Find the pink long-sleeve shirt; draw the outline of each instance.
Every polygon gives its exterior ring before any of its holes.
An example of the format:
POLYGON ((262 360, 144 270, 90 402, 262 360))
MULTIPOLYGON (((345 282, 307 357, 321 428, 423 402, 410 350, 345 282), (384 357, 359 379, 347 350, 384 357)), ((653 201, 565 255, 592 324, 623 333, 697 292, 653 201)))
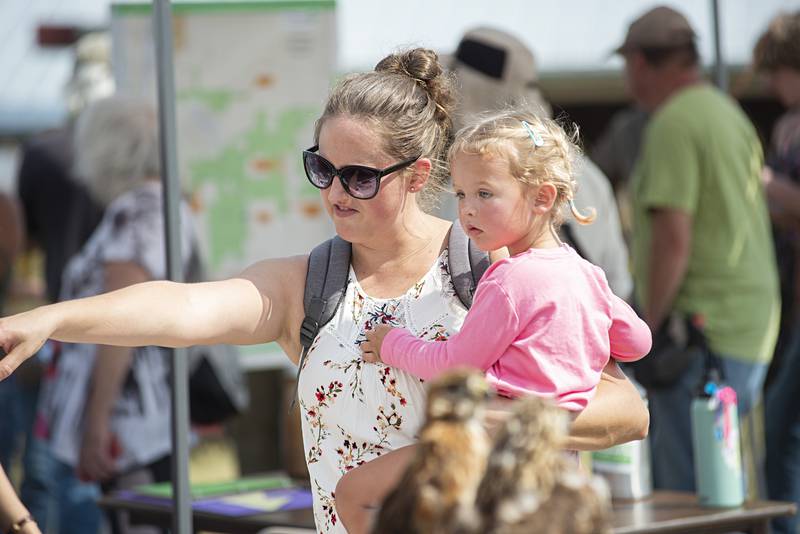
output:
POLYGON ((486 272, 478 285, 473 304, 460 331, 446 341, 430 342, 420 339, 404 329, 394 329, 387 334, 380 349, 384 363, 407 371, 423 379, 432 379, 448 369, 459 366, 472 366, 485 371, 488 379, 502 396, 517 397, 531 394, 553 398, 559 406, 572 411, 581 411, 595 393, 602 370, 611 356, 621 361, 635 361, 648 353, 651 347, 651 333, 648 327, 624 301, 612 293, 602 270, 580 257, 573 249, 565 245, 558 248, 530 250, 494 263, 486 272))

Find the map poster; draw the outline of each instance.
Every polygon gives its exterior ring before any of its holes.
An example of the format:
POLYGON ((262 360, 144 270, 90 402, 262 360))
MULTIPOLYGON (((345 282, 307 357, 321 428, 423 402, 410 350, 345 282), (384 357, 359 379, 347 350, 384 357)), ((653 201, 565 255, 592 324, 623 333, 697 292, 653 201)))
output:
MULTIPOLYGON (((302 169, 301 151, 313 145, 314 122, 321 113, 335 72, 336 42, 335 0, 250 0, 226 1, 178 0, 172 2, 179 175, 183 186, 190 198, 209 278, 232 277, 250 264, 262 259, 308 253, 315 245, 334 235, 333 226, 323 209, 318 190, 309 184, 302 169)), ((112 6, 111 28, 115 77, 119 91, 157 100, 155 51, 150 1, 116 1, 112 6)), ((245 368, 286 367, 291 365, 275 343, 264 346, 242 347, 241 356, 245 368)))
MULTIPOLYGON (((301 151, 313 144, 313 124, 321 112, 334 76, 336 38, 333 0, 256 0, 248 1, 173 1, 174 57, 179 173, 192 205, 209 275, 214 279, 234 275, 248 265, 261 259, 306 253, 333 234, 333 228, 321 205, 319 191, 308 183, 302 168, 301 151)), ((156 99, 156 67, 150 2, 116 2, 112 7, 113 63, 119 91, 156 99)))

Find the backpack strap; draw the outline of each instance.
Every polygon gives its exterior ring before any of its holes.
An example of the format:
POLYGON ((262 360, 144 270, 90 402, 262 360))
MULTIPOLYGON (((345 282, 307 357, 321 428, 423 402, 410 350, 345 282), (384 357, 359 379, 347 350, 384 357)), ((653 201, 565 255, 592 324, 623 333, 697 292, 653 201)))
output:
POLYGON ((465 233, 459 221, 454 221, 450 230, 448 246, 448 259, 450 274, 456 294, 462 303, 468 310, 471 306, 473 298, 478 282, 491 263, 488 253, 482 251, 475 246, 465 233))
POLYGON ((299 377, 310 348, 319 332, 334 316, 346 291, 351 259, 351 244, 337 235, 315 247, 309 255, 309 259, 304 292, 304 317, 300 331, 301 353, 298 365, 295 392, 292 399, 292 408, 296 402, 299 377))

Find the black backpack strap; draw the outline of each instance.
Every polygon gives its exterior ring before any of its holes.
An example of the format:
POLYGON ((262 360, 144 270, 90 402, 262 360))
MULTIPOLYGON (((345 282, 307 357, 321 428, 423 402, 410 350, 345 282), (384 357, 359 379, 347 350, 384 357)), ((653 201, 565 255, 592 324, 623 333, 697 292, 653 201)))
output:
POLYGON ((300 374, 311 346, 322 328, 333 318, 346 291, 351 259, 351 244, 336 236, 315 247, 309 255, 309 259, 304 294, 304 317, 300 331, 301 353, 298 365, 295 393, 292 400, 292 408, 297 398, 297 390, 300 374))
POLYGON ((478 282, 491 263, 488 253, 480 250, 471 242, 458 221, 452 224, 449 237, 448 248, 449 270, 456 294, 467 309, 471 307, 473 298, 478 282))

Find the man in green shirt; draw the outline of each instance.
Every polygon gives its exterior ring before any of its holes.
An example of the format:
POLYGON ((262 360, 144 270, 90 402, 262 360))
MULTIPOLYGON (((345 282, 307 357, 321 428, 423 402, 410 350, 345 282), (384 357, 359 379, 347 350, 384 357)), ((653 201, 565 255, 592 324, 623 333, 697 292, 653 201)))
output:
MULTIPOLYGON (((754 128, 735 101, 702 80, 694 32, 684 16, 668 7, 657 7, 632 23, 623 45, 617 51, 625 58, 625 72, 630 92, 641 107, 653 114, 645 132, 632 184, 634 211, 633 266, 637 300, 646 321, 655 333, 672 313, 703 318, 703 329, 712 351, 720 356, 726 381, 737 391, 744 436, 748 436, 748 414, 757 403, 777 336, 780 308, 777 274, 766 206, 761 185, 762 150, 754 128)), ((703 377, 704 361, 690 361, 675 384, 650 391, 654 486, 665 489, 695 490, 689 410, 692 398, 703 377)), ((743 447, 750 475, 756 472, 749 447, 743 447)))

